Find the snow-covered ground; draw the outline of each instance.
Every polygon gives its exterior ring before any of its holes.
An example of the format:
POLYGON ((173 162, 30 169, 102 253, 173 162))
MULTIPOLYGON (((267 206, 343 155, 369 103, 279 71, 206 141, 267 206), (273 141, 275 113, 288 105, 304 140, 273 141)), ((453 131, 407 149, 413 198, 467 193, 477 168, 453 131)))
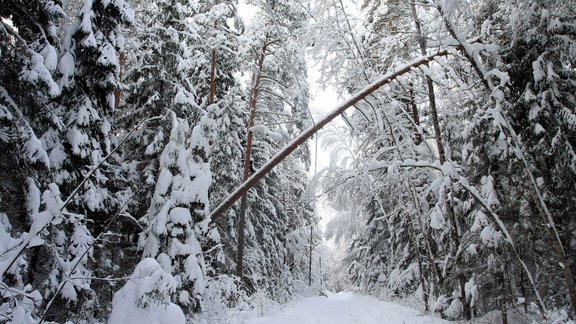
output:
POLYGON ((375 324, 398 323, 425 324, 431 324, 450 323, 450 322, 434 317, 426 315, 421 315, 418 311, 402 306, 393 303, 382 301, 370 296, 363 296, 348 292, 344 292, 336 294, 328 293, 327 297, 322 296, 312 297, 308 297, 284 310, 282 313, 256 319, 248 320, 245 324, 292 324, 296 323, 301 324, 337 324, 341 323, 346 324, 375 324))

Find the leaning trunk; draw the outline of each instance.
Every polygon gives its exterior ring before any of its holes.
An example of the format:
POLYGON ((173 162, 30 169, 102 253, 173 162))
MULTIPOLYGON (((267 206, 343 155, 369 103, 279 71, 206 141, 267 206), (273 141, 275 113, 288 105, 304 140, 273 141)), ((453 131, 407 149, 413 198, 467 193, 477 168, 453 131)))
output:
POLYGON ((436 53, 421 57, 401 67, 395 71, 387 74, 354 94, 347 100, 339 105, 314 125, 310 127, 289 143, 243 183, 228 197, 224 200, 211 212, 210 216, 212 222, 216 221, 221 215, 252 187, 278 164, 294 151, 308 139, 314 135, 321 129, 347 109, 353 106, 367 96, 395 79, 428 62, 439 56, 449 55, 447 51, 441 51, 436 53))

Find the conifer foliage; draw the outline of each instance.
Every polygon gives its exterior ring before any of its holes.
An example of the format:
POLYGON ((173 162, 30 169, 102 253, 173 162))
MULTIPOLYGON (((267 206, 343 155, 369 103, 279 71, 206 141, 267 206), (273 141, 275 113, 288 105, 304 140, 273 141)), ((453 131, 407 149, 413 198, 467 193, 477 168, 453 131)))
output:
MULTIPOLYGON (((572 189, 562 185, 573 178, 570 116, 576 110, 572 94, 573 32, 574 13, 566 8, 575 4, 551 1, 482 1, 471 3, 459 1, 426 1, 407 4, 393 0, 363 3, 363 34, 356 39, 348 38, 349 50, 342 50, 332 57, 338 65, 345 56, 366 57, 332 77, 341 89, 357 89, 370 82, 372 76, 410 58, 444 49, 452 50, 451 56, 441 57, 366 99, 348 119, 352 131, 349 136, 332 136, 329 145, 348 149, 325 175, 324 186, 337 208, 347 210, 330 223, 328 234, 350 242, 338 276, 350 279, 350 284, 370 292, 386 292, 401 296, 416 294, 423 301, 423 307, 452 319, 467 318, 495 310, 501 311, 503 323, 508 313, 521 311, 548 314, 551 308, 562 307, 571 312, 574 308, 574 284, 573 243, 568 237, 574 225, 566 211, 573 203, 572 189), (349 206, 347 197, 359 193, 360 205, 349 206), (537 308, 531 310, 526 301, 532 301, 537 308), (351 75, 356 82, 350 85, 351 75)), ((334 19, 348 21, 332 32, 342 35, 356 25, 341 12, 333 10, 334 19)), ((330 38, 319 44, 331 49, 335 44, 330 38)), ((319 1, 320 9, 332 5, 333 1, 319 1)), ((327 55, 326 70, 330 71, 330 61, 327 55)))
POLYGON ((351 114, 341 114, 347 124, 324 134, 326 146, 333 148, 331 166, 314 179, 338 214, 327 226, 326 236, 344 247, 344 256, 333 274, 334 287, 359 289, 369 293, 419 297, 425 310, 456 321, 498 310, 505 324, 509 313, 518 312, 537 318, 565 320, 576 312, 575 186, 576 174, 576 13, 574 0, 491 0, 363 1, 359 16, 351 12, 348 0, 299 0, 249 1, 257 13, 248 23, 239 17, 235 0, 0 0, 0 309, 0 323, 126 322, 130 320, 182 323, 204 316, 217 316, 223 307, 248 305, 265 297, 282 303, 292 298, 300 286, 312 285, 312 252, 320 238, 308 176, 311 163, 309 147, 295 145, 298 134, 309 137, 317 131, 310 114, 307 57, 319 63, 320 82, 344 95, 359 93, 339 108, 354 106, 351 114), (236 188, 258 170, 262 180, 245 193, 241 203, 211 220, 212 207, 228 201, 236 188), (293 153, 275 168, 270 167, 284 146, 293 153))

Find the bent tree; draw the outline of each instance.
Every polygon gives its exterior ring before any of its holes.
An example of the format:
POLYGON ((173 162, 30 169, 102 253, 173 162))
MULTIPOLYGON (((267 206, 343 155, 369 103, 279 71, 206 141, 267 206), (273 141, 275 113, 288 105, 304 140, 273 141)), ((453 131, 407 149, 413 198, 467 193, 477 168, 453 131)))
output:
POLYGON ((392 72, 385 75, 354 94, 350 98, 339 105, 314 125, 310 127, 289 143, 249 178, 245 181, 210 213, 211 222, 214 222, 252 187, 278 164, 283 160, 307 140, 342 113, 375 91, 399 77, 419 67, 428 63, 437 57, 448 55, 449 51, 443 50, 433 54, 423 56, 411 62, 404 65, 392 72))

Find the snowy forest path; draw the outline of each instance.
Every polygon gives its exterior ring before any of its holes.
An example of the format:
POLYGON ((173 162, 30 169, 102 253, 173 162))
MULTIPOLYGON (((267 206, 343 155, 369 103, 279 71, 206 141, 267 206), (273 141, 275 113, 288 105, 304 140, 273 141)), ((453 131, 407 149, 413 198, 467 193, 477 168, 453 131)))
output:
POLYGON ((327 297, 319 296, 306 298, 288 308, 282 313, 272 316, 268 316, 252 320, 246 322, 246 324, 287 324, 291 323, 308 324, 337 324, 341 323, 352 324, 375 324, 398 323, 431 324, 450 323, 441 319, 430 316, 422 316, 416 310, 389 302, 381 301, 374 297, 359 295, 348 292, 335 294, 329 293, 327 297))

